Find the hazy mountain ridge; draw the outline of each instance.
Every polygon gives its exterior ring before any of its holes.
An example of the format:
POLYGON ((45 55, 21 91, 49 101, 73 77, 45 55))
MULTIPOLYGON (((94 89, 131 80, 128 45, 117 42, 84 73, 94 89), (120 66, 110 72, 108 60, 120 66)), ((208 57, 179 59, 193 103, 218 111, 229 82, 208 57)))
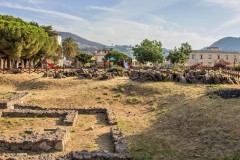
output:
POLYGON ((212 47, 218 47, 221 49, 219 50, 226 51, 236 51, 240 52, 240 38, 234 37, 227 37, 223 38, 215 42, 211 45, 209 46, 212 47))
POLYGON ((103 49, 105 45, 101 44, 96 42, 90 41, 79 36, 68 32, 62 32, 58 31, 58 34, 62 37, 63 41, 65 38, 69 38, 69 37, 73 39, 79 46, 79 48, 83 51, 87 52, 91 52, 93 53, 99 49, 103 49))

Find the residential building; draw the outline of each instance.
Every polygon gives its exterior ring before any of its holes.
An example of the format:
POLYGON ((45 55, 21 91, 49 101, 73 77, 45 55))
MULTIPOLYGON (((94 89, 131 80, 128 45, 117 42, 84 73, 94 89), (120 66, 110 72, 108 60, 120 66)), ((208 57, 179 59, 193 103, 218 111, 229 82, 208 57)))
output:
POLYGON ((54 38, 56 40, 59 46, 60 45, 61 47, 62 43, 62 37, 59 35, 55 35, 54 38))
POLYGON ((226 61, 234 65, 235 64, 239 64, 240 62, 240 52, 227 51, 223 51, 221 50, 217 47, 208 47, 207 50, 196 50, 191 53, 189 58, 188 65, 190 66, 199 63, 201 63, 206 66, 215 66, 213 65, 221 60, 222 60, 226 61))
POLYGON ((106 54, 113 50, 112 48, 105 48, 101 50, 99 50, 97 51, 94 56, 96 61, 96 65, 100 67, 103 67, 104 66, 104 62, 103 59, 106 54))

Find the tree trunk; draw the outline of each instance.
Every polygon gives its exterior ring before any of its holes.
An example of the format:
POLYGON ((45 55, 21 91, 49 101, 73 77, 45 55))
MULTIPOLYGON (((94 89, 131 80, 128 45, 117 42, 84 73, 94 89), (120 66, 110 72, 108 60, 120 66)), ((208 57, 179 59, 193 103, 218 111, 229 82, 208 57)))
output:
POLYGON ((23 61, 24 61, 23 65, 24 63, 24 68, 27 68, 27 59, 25 57, 23 61))
POLYGON ((1 57, 0 60, 0 69, 3 69, 3 61, 1 57))
POLYGON ((12 59, 8 57, 7 60, 7 68, 10 70, 12 70, 12 59))
POLYGON ((15 67, 16 69, 19 68, 19 61, 17 59, 15 62, 15 67))
POLYGON ((4 58, 3 63, 3 69, 7 68, 6 67, 6 58, 4 58))

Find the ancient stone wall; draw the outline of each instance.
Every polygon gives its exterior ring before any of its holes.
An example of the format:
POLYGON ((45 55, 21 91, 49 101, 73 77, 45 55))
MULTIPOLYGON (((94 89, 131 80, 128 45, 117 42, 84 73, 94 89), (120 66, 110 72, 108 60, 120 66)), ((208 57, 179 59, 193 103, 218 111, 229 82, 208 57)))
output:
POLYGON ((23 152, 25 151, 42 152, 46 152, 63 151, 66 143, 69 137, 69 131, 67 130, 63 130, 59 128, 58 128, 52 132, 46 132, 42 134, 34 132, 24 136, 17 136, 11 137, 3 135, 0 135, 0 152, 7 151, 23 152))
POLYGON ((1 116, 4 117, 48 117, 52 118, 57 117, 64 117, 63 121, 63 125, 70 126, 76 125, 75 124, 77 120, 78 114, 76 111, 72 111, 56 110, 6 110, 8 111, 3 111, 1 116))
MULTIPOLYGON (((126 139, 124 135, 117 126, 117 122, 116 115, 112 109, 100 108, 53 108, 47 109, 42 107, 36 106, 28 106, 17 104, 15 104, 13 109, 3 111, 1 116, 4 117, 63 117, 62 125, 72 126, 76 124, 77 120, 78 114, 96 114, 103 113, 106 115, 106 119, 109 125, 111 125, 111 129, 110 131, 114 146, 114 153, 99 150, 97 151, 88 151, 84 150, 80 151, 75 151, 62 156, 56 156, 47 154, 43 155, 38 155, 34 156, 26 155, 16 154, 17 160, 22 159, 43 159, 41 160, 50 159, 48 160, 54 159, 63 160, 67 159, 82 160, 90 160, 88 159, 97 160, 101 159, 104 160, 129 160, 131 159, 128 148, 126 139)), ((11 137, 0 135, 0 152, 8 151, 19 152, 31 151, 34 152, 48 152, 63 151, 69 136, 69 131, 58 128, 56 129, 45 129, 45 133, 41 134, 33 132, 26 136, 21 136, 11 137)), ((6 154, 5 158, 0 156, 0 160, 5 159, 11 155, 6 154)))
POLYGON ((6 109, 13 108, 13 105, 17 103, 22 103, 24 99, 28 94, 29 96, 29 93, 27 92, 18 92, 20 93, 16 92, 0 92, 0 94, 10 94, 8 93, 12 94, 12 96, 8 98, 4 99, 0 99, 0 109, 6 109))

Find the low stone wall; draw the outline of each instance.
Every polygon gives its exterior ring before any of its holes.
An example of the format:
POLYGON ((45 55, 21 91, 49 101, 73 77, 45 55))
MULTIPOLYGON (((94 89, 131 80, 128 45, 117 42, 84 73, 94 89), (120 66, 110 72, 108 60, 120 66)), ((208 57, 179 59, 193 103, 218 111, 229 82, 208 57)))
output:
MULTIPOLYGON (((75 125, 77 121, 78 114, 97 114, 101 113, 106 114, 106 119, 109 125, 111 125, 111 134, 114 146, 114 154, 106 151, 85 151, 87 150, 79 151, 75 151, 67 154, 63 156, 58 156, 56 157, 47 155, 42 157, 38 156, 23 155, 24 159, 40 159, 44 160, 49 158, 51 160, 51 158, 61 160, 69 159, 76 160, 129 160, 131 159, 128 148, 126 139, 124 135, 117 126, 117 122, 116 115, 112 109, 100 108, 55 108, 47 109, 42 107, 36 106, 30 106, 15 104, 13 110, 2 111, 2 117, 64 117, 63 124, 69 126, 75 125)), ((69 136, 69 131, 65 131, 63 135, 63 130, 59 129, 53 132, 48 132, 41 135, 35 133, 26 138, 27 137, 8 137, 0 136, 0 151, 11 151, 18 152, 29 151, 48 152, 59 151, 63 151, 66 142, 69 136)), ((45 129, 45 131, 52 131, 52 129, 45 129)), ((17 157, 22 157, 21 155, 17 155, 17 157)), ((1 160, 1 155, 0 159, 1 160)))
POLYGON ((41 152, 46 152, 63 151, 66 143, 69 137, 69 131, 67 130, 63 130, 59 128, 56 129, 56 130, 52 132, 48 132, 41 134, 33 132, 32 134, 23 136, 17 136, 11 137, 3 135, 0 135, 0 152, 7 151, 22 152, 26 151, 41 152))
POLYGON ((108 123, 110 125, 117 125, 118 123, 116 117, 116 115, 112 109, 107 109, 107 113, 106 111, 108 123))
POLYGON ((49 118, 58 117, 64 117, 62 124, 67 126, 71 126, 75 125, 77 121, 78 113, 75 111, 56 110, 9 110, 7 111, 3 111, 1 116, 4 117, 51 117, 49 118))
POLYGON ((50 111, 68 111, 77 111, 78 114, 95 114, 102 113, 106 114, 106 118, 108 122, 109 125, 117 125, 117 122, 116 115, 112 109, 100 108, 45 108, 38 106, 33 106, 25 105, 15 104, 14 107, 15 110, 33 110, 50 111))
POLYGON ((115 153, 117 153, 123 155, 129 155, 129 152, 127 143, 126 139, 124 135, 117 126, 112 128, 111 129, 111 133, 114 144, 115 153))
POLYGON ((22 109, 37 110, 62 110, 73 111, 77 111, 79 115, 80 114, 91 114, 106 113, 107 111, 107 109, 105 108, 97 108, 93 107, 79 108, 75 107, 77 108, 72 107, 74 108, 45 108, 40 106, 24 105, 18 104, 14 104, 14 109, 22 109))
POLYGON ((22 103, 24 99, 28 94, 29 96, 29 93, 27 92, 18 92, 20 93, 16 92, 0 92, 0 94, 7 94, 9 93, 13 95, 9 98, 0 100, 0 109, 6 109, 13 108, 13 105, 17 103, 22 103))
MULTIPOLYGON (((8 154, 4 154, 0 155, 0 160, 56 160, 56 157, 55 156, 51 154, 47 154, 33 155, 29 155, 25 153, 6 153, 8 154)), ((63 160, 65 159, 61 159, 57 158, 57 160, 63 160)))
POLYGON ((115 153, 111 153, 104 151, 91 151, 91 152, 83 150, 84 151, 76 151, 72 152, 65 156, 67 157, 64 158, 68 159, 77 160, 131 160, 131 157, 130 157, 126 155, 122 155, 115 153))

